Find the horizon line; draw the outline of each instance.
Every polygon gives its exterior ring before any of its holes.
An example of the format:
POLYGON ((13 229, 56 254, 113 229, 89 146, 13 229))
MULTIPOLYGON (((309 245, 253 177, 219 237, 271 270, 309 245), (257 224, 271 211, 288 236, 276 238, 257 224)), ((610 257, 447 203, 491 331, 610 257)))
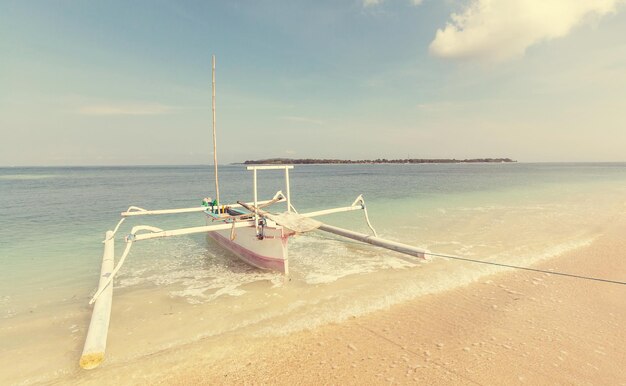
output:
MULTIPOLYGON (((48 165, 0 165, 0 169, 23 168, 69 168, 74 167, 78 168, 99 167, 165 167, 188 166, 196 166, 213 167, 215 164, 201 164, 197 163, 187 164, 182 163, 180 164, 158 164, 153 164, 70 164, 48 165)), ((556 164, 560 163, 579 164, 583 163, 592 164, 618 164, 622 163, 626 164, 626 160, 622 161, 520 161, 518 160, 514 162, 508 162, 506 163, 531 164, 556 164)), ((237 162, 218 164, 218 166, 225 166, 244 165, 245 160, 241 162, 237 162)), ((322 163, 308 165, 359 165, 356 163, 351 164, 349 163, 344 164, 342 163, 334 164, 322 163)), ((397 163, 377 163, 375 164, 394 165, 404 165, 397 163)), ((305 166, 308 164, 298 164, 298 166, 305 166)), ((499 164, 501 163, 490 162, 494 164, 499 164)), ((416 163, 415 165, 421 165, 423 164, 416 163)), ((438 163, 429 163, 432 164, 440 164, 438 163)))

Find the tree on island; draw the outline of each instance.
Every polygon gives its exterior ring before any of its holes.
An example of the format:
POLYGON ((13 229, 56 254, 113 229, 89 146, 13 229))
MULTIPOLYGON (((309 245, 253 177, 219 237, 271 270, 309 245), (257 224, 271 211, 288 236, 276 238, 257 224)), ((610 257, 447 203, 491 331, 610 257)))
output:
POLYGON ((466 159, 461 160, 453 159, 393 159, 389 160, 384 158, 382 159, 379 158, 374 160, 351 160, 329 159, 309 159, 269 158, 271 159, 253 160, 247 160, 243 163, 247 165, 270 164, 349 164, 412 164, 435 163, 501 163, 518 162, 509 158, 488 158, 466 159))

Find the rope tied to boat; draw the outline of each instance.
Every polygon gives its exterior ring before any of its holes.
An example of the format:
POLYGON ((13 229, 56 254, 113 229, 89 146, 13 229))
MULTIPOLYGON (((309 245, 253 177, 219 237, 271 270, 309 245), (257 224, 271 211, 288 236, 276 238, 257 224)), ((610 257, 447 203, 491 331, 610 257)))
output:
POLYGON ((458 256, 439 253, 427 252, 428 255, 457 260, 476 263, 503 267, 534 272, 580 279, 602 282, 621 285, 626 285, 626 281, 622 281, 588 276, 569 273, 521 266, 474 259, 458 256))

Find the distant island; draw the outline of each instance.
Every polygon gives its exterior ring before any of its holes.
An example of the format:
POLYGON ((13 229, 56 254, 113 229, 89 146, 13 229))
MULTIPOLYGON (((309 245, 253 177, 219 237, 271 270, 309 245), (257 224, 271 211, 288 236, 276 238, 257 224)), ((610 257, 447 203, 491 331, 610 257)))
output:
POLYGON ((329 159, 301 159, 279 158, 269 158, 271 159, 255 160, 246 160, 244 164, 249 165, 270 164, 270 165, 293 164, 413 164, 436 163, 503 163, 518 162, 509 158, 488 158, 466 159, 386 159, 364 160, 351 160, 329 159))

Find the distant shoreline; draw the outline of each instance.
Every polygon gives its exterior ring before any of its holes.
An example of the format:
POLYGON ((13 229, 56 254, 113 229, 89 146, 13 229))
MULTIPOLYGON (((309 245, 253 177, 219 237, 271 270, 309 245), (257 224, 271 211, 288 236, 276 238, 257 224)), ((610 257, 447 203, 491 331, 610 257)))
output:
POLYGON ((351 160, 329 159, 300 159, 278 158, 270 158, 272 159, 252 160, 247 160, 242 164, 247 165, 269 165, 300 164, 402 164, 451 163, 515 163, 516 161, 509 158, 487 158, 465 159, 386 159, 364 160, 351 160))

